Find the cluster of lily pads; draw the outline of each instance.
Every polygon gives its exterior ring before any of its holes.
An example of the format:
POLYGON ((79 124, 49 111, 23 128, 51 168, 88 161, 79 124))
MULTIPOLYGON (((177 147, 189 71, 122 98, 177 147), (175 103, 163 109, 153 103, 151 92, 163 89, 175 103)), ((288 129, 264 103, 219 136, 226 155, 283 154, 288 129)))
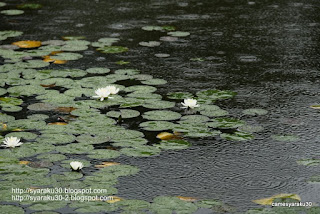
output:
MULTIPOLYGON (((146 157, 159 154, 163 150, 187 149, 191 144, 186 140, 190 138, 219 137, 229 140, 249 140, 253 138, 253 132, 260 131, 259 127, 250 127, 243 121, 229 116, 229 112, 220 108, 215 102, 220 100, 229 99, 235 96, 236 92, 213 89, 199 91, 195 95, 188 92, 171 92, 165 95, 156 94, 156 86, 167 84, 166 80, 155 78, 148 74, 142 74, 138 69, 120 69, 113 71, 105 67, 96 67, 84 69, 56 69, 55 64, 65 64, 69 61, 81 59, 83 55, 75 52, 85 51, 91 46, 101 53, 112 54, 130 51, 127 47, 113 44, 120 42, 120 38, 101 38, 95 42, 86 41, 83 37, 64 37, 65 40, 33 41, 20 41, 0 46, 0 55, 4 60, 4 65, 0 65, 0 134, 0 139, 5 147, 13 149, 0 149, 0 164, 1 184, 0 193, 3 197, 2 201, 13 202, 11 189, 16 187, 33 189, 46 187, 57 188, 63 187, 76 188, 108 189, 108 194, 116 196, 117 192, 116 185, 119 177, 133 175, 140 170, 136 167, 111 161, 121 155, 137 157, 146 157), (16 113, 23 114, 23 117, 15 118, 16 113), (153 135, 147 139, 146 133, 153 135)), ((192 213, 201 208, 213 209, 217 212, 232 212, 232 208, 216 200, 177 196, 160 196, 153 199, 152 203, 140 200, 126 200, 119 198, 114 201, 98 201, 83 203, 75 201, 24 201, 19 203, 34 211, 55 210, 68 206, 79 213, 116 211, 120 210, 126 213, 149 211, 153 213, 192 213)), ((175 41, 180 37, 190 36, 188 32, 177 31, 174 26, 144 26, 142 30, 166 32, 166 36, 160 38, 161 41, 175 41)), ((22 31, 0 31, 0 40, 22 36, 22 31)), ((4 212, 24 213, 22 208, 11 205, 3 205, 0 209, 4 212)), ((262 109, 247 109, 242 114, 254 116, 266 115, 266 111, 262 109)), ((139 42, 141 46, 154 47, 160 45, 160 41, 139 42)))

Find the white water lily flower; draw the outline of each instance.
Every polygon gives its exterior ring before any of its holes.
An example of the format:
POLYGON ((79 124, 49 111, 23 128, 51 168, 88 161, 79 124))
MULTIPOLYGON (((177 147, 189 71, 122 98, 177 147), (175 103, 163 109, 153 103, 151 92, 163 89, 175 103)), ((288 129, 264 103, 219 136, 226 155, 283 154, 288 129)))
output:
POLYGON ((70 165, 73 170, 78 171, 82 169, 83 167, 83 163, 78 161, 73 161, 69 163, 71 164, 70 165))
POLYGON ((92 97, 95 98, 100 98, 100 101, 102 101, 106 98, 113 98, 108 96, 111 94, 109 90, 108 91, 107 87, 104 88, 100 88, 96 90, 95 89, 95 93, 98 95, 92 97))
POLYGON ((109 90, 110 94, 112 94, 114 95, 118 93, 120 89, 114 86, 110 85, 105 87, 108 92, 109 90))
POLYGON ((190 108, 192 109, 196 107, 199 107, 198 103, 197 105, 197 100, 193 99, 185 99, 183 100, 185 101, 180 103, 184 106, 181 108, 190 108))
POLYGON ((12 148, 22 145, 23 143, 20 142, 20 138, 14 137, 6 137, 3 142, 5 144, 2 146, 12 148))

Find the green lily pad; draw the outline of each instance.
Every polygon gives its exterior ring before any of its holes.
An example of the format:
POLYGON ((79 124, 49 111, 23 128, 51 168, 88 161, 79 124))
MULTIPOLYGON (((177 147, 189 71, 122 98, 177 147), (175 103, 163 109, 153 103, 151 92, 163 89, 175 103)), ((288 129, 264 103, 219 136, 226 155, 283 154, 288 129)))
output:
POLYGON ((267 110, 255 108, 251 108, 253 109, 248 109, 241 111, 244 113, 242 114, 255 116, 258 115, 265 115, 269 112, 267 110))
POLYGON ((151 41, 147 42, 139 42, 139 45, 146 47, 153 47, 160 46, 161 43, 157 41, 151 41))
POLYGON ((88 153, 94 149, 92 145, 90 145, 79 143, 73 143, 63 146, 56 146, 56 151, 57 151, 63 154, 81 154, 88 153))
POLYGON ((77 60, 83 57, 81 54, 75 53, 58 53, 52 56, 50 56, 51 59, 56 60, 68 60, 66 61, 73 60, 77 60))
POLYGON ((320 163, 320 159, 305 159, 301 160, 299 160, 296 162, 300 165, 311 166, 318 166, 320 163))
POLYGON ((74 41, 75 40, 82 40, 86 38, 87 37, 81 36, 64 36, 63 39, 66 40, 74 41))
POLYGON ((12 213, 13 214, 23 214, 25 213, 23 209, 20 207, 15 206, 11 205, 0 205, 0 208, 1 212, 8 214, 12 213))
POLYGON ((240 141, 244 141, 253 139, 253 135, 249 133, 244 132, 240 132, 238 131, 232 134, 225 133, 221 134, 220 135, 221 138, 229 140, 240 141))
POLYGON ((142 27, 143 30, 148 31, 161 31, 164 29, 162 27, 158 26, 146 26, 142 27))
POLYGON ((42 154, 37 156, 37 159, 45 160, 48 161, 53 162, 65 160, 67 157, 65 155, 59 154, 50 153, 48 154, 42 154))
POLYGON ((171 92, 167 94, 167 97, 170 99, 176 99, 180 100, 190 98, 194 97, 193 96, 191 93, 187 92, 171 92))
POLYGON ((210 118, 206 116, 200 115, 188 115, 181 117, 181 119, 179 120, 183 121, 183 123, 197 124, 198 123, 204 123, 210 120, 210 118))
POLYGON ((112 53, 110 54, 118 53, 127 52, 129 49, 127 47, 117 46, 104 46, 106 47, 101 47, 97 49, 99 51, 103 53, 112 53))
POLYGON ((16 98, 12 97, 0 97, 0 106, 7 106, 16 105, 20 105, 24 102, 22 101, 24 100, 16 98))
POLYGON ((26 85, 24 86, 16 86, 8 88, 7 90, 10 94, 18 96, 24 95, 25 96, 30 96, 34 95, 43 94, 46 92, 44 88, 40 86, 26 85))
POLYGON ((145 119, 150 120, 176 120, 180 118, 181 116, 182 115, 176 112, 165 110, 156 110, 154 111, 150 111, 146 112, 141 116, 145 119))
POLYGON ((51 134, 45 133, 47 134, 43 134, 36 140, 40 143, 51 144, 64 144, 74 142, 76 138, 75 137, 75 136, 70 134, 64 133, 60 133, 59 135, 55 134, 51 134))
POLYGON ((0 13, 6 15, 20 15, 24 13, 24 11, 22 10, 10 9, 12 10, 2 10, 0 13))
POLYGON ((218 117, 225 116, 229 115, 228 111, 220 109, 213 111, 200 111, 200 114, 203 115, 210 117, 218 117))
POLYGON ((105 160, 107 159, 116 158, 120 156, 120 152, 118 151, 106 149, 97 149, 90 151, 88 157, 89 157, 93 159, 101 159, 105 160))
POLYGON ((43 121, 49 118, 49 116, 48 115, 40 114, 31 114, 33 115, 28 115, 27 118, 34 121, 43 121))
POLYGON ((213 128, 228 129, 235 129, 244 125, 245 123, 246 122, 237 119, 231 118, 215 118, 217 119, 212 119, 213 122, 208 122, 207 124, 208 126, 213 128))
POLYGON ((151 99, 155 100, 162 99, 162 96, 158 94, 150 93, 149 93, 133 92, 129 94, 126 96, 133 98, 135 98, 143 100, 151 100, 151 99))
POLYGON ((212 89, 208 90, 206 90, 198 92, 195 94, 200 98, 210 100, 228 99, 233 97, 237 94, 236 92, 228 91, 224 91, 212 89))
POLYGON ((140 73, 140 71, 135 69, 119 69, 114 72, 115 74, 126 75, 136 75, 140 73))
POLYGON ((28 209, 35 210, 45 211, 46 210, 54 210, 62 208, 66 206, 68 202, 64 201, 40 201, 42 202, 38 202, 28 207, 28 209))
POLYGON ((295 142, 301 139, 297 136, 291 135, 272 135, 271 137, 273 140, 285 142, 295 142))
POLYGON ((29 110, 36 111, 51 111, 55 109, 56 107, 53 106, 53 105, 45 103, 35 103, 33 104, 32 104, 27 107, 29 110))
POLYGON ((162 85, 167 83, 167 81, 162 79, 148 79, 150 80, 141 81, 142 84, 151 85, 162 85))
POLYGON ((116 64, 120 65, 124 65, 129 64, 131 63, 128 61, 119 60, 121 61, 117 61, 116 64))
POLYGON ((176 124, 166 121, 147 121, 149 122, 144 122, 139 125, 142 129, 149 131, 163 131, 173 129, 176 125, 176 124))
POLYGON ((133 148, 124 148, 120 150, 121 153, 128 156, 139 157, 146 157, 159 154, 161 151, 160 149, 152 146, 140 145, 142 146, 137 146, 133 148))
POLYGON ((110 69, 101 67, 98 67, 94 68, 90 68, 85 71, 89 73, 100 74, 109 73, 110 71, 110 69))
POLYGON ((111 111, 107 112, 107 116, 112 117, 119 118, 120 115, 123 119, 130 118, 138 117, 140 114, 140 112, 135 110, 125 109, 118 111, 111 111))
POLYGON ((0 2, 0 7, 1 7, 8 5, 4 2, 0 2))
POLYGON ((156 91, 158 89, 152 86, 136 85, 134 86, 127 87, 123 90, 126 92, 133 92, 148 93, 152 93, 156 91))
POLYGON ((23 34, 23 32, 19 31, 12 31, 8 30, 10 31, 0 31, 0 40, 4 40, 10 37, 15 37, 19 36, 23 34))
POLYGON ((42 5, 41 4, 31 3, 25 3, 27 4, 22 4, 17 6, 17 8, 22 9, 36 9, 34 10, 42 8, 42 5))
POLYGON ((83 177, 83 174, 78 172, 70 171, 72 172, 65 172, 62 174, 55 174, 51 175, 51 178, 58 181, 64 181, 77 180, 83 177))
POLYGON ((99 144, 104 143, 110 141, 110 138, 102 135, 103 136, 93 136, 89 134, 83 134, 79 136, 77 136, 76 141, 80 142, 78 143, 94 144, 99 144))
POLYGON ((13 132, 8 134, 4 137, 10 137, 12 136, 20 138, 27 140, 32 140, 38 137, 38 135, 33 133, 27 132, 13 132))
POLYGON ((176 105, 175 104, 174 102, 159 100, 157 101, 151 100, 146 100, 146 104, 145 102, 142 106, 146 108, 153 109, 163 109, 172 108, 176 105))
POLYGON ((152 204, 151 202, 151 206, 150 210, 154 213, 156 214, 171 213, 190 214, 195 213, 198 208, 199 207, 195 204, 191 202, 181 200, 177 197, 163 196, 159 196, 155 198, 154 199, 152 204))
POLYGON ((178 31, 174 31, 172 32, 168 32, 168 35, 175 37, 185 37, 190 35, 190 33, 188 32, 178 31))

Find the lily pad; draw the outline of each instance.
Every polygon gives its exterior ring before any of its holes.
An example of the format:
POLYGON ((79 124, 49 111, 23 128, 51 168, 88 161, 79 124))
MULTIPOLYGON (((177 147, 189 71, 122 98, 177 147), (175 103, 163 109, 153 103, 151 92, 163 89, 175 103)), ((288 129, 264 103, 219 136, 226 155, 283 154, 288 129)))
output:
POLYGON ((145 102, 142 106, 146 108, 153 109, 163 109, 172 108, 176 105, 175 104, 174 102, 159 100, 156 101, 152 100, 146 100, 146 104, 145 102))
POLYGON ((220 135, 221 138, 229 140, 240 141, 244 141, 253 139, 253 135, 249 133, 244 132, 240 132, 238 131, 232 134, 225 133, 221 134, 220 135))
POLYGON ((158 89, 152 86, 136 85, 134 86, 127 87, 123 90, 126 92, 134 92, 147 93, 151 93, 156 91, 158 89))
POLYGON ((207 124, 208 126, 213 128, 228 129, 235 129, 244 125, 245 123, 246 122, 237 119, 231 118, 215 118, 217 119, 212 119, 213 122, 208 122, 207 124))
POLYGON ((17 8, 22 9, 39 9, 43 6, 41 4, 31 3, 25 3, 27 4, 22 4, 17 6, 17 8))
POLYGON ((190 33, 188 32, 178 31, 174 31, 172 32, 168 32, 168 35, 175 37, 185 37, 190 35, 190 33))
POLYGON ((23 214, 25 213, 23 209, 20 207, 15 206, 11 205, 0 205, 0 208, 1 212, 6 213, 19 214, 23 214))
POLYGON ((147 42, 139 42, 139 45, 147 47, 153 47, 160 46, 161 43, 157 41, 151 41, 147 42))
POLYGON ((305 159, 301 160, 299 160, 296 162, 300 165, 311 166, 316 166, 320 165, 320 159, 305 159))
POLYGON ((176 124, 166 121, 147 121, 149 122, 144 122, 139 125, 142 129, 149 131, 161 131, 173 129, 176 125, 176 124))
POLYGON ((129 49, 127 47, 117 46, 104 46, 106 47, 101 47, 97 49, 99 51, 103 53, 108 53, 112 54, 117 53, 127 52, 129 49))
POLYGON ((271 137, 273 140, 285 142, 295 142, 301 139, 297 136, 293 135, 272 135, 271 137))
POLYGON ((141 82, 142 84, 151 85, 162 85, 167 83, 167 81, 162 79, 148 79, 150 80, 146 80, 141 82))
POLYGON ((206 90, 198 92, 196 94, 199 98, 212 100, 227 99, 234 97, 236 94, 236 92, 228 91, 224 91, 212 89, 208 90, 206 90))
POLYGON ((107 112, 107 116, 112 117, 119 118, 120 115, 123 119, 127 118, 131 118, 138 117, 140 114, 140 112, 135 110, 125 109, 118 111, 111 111, 107 112))
POLYGON ((105 160, 107 159, 116 158, 120 156, 120 152, 118 151, 106 149, 94 149, 96 150, 92 150, 89 154, 88 157, 89 157, 93 159, 101 159, 105 160))
POLYGON ((137 146, 133 148, 124 148, 120 150, 121 153, 127 155, 127 156, 140 157, 146 157, 159 154, 161 151, 160 149, 152 146, 140 145, 142 146, 137 146))
POLYGON ((23 32, 19 31, 0 31, 0 40, 4 40, 10 37, 15 37, 19 36, 23 34, 23 32))
POLYGON ((30 132, 13 132, 8 134, 4 137, 12 137, 10 136, 21 138, 27 140, 32 140, 38 137, 38 135, 30 132))
POLYGON ((6 15, 20 15, 24 13, 24 11, 22 10, 10 9, 12 10, 2 10, 0 13, 6 15))
POLYGON ((176 99, 180 100, 190 98, 194 97, 193 96, 191 93, 187 92, 171 92, 167 94, 167 97, 170 99, 176 99))
POLYGON ((145 119, 150 120, 176 120, 180 118, 181 116, 182 115, 176 112, 165 110, 156 110, 154 111, 150 111, 146 112, 141 116, 145 119))
POLYGON ((100 74, 109 73, 110 71, 110 69, 101 67, 98 67, 94 68, 90 68, 85 71, 89 73, 100 74))

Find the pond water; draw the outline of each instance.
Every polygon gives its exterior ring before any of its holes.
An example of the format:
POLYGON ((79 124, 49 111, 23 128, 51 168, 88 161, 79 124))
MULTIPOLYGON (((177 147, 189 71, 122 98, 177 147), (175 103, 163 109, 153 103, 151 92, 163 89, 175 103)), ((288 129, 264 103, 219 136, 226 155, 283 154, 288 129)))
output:
MULTIPOLYGON (((23 35, 0 41, 2 45, 22 40, 60 40, 67 36, 83 36, 86 41, 94 42, 102 38, 120 38, 116 45, 130 48, 127 52, 112 54, 101 53, 91 46, 85 50, 75 52, 82 54, 83 58, 59 65, 53 64, 42 69, 86 69, 100 67, 108 68, 113 72, 120 69, 137 69, 143 74, 166 80, 166 84, 153 85, 164 100, 178 103, 171 110, 184 115, 189 113, 180 108, 179 103, 184 99, 172 100, 166 95, 171 92, 188 92, 194 95, 200 91, 211 89, 236 92, 238 94, 230 99, 219 99, 214 104, 229 112, 228 117, 237 118, 261 130, 253 133, 254 139, 243 141, 232 141, 220 137, 184 138, 192 145, 188 148, 176 150, 162 150, 158 154, 145 157, 134 157, 124 154, 110 159, 90 158, 83 154, 75 155, 71 152, 66 157, 90 161, 92 165, 83 171, 89 174, 95 171, 94 165, 102 161, 113 161, 126 165, 135 166, 141 170, 137 174, 118 177, 118 183, 113 186, 118 192, 116 196, 127 199, 135 199, 150 202, 158 196, 182 196, 200 199, 216 199, 234 208, 226 213, 245 213, 250 209, 265 207, 251 201, 283 193, 296 194, 300 196, 302 202, 312 202, 316 207, 320 201, 320 179, 310 182, 311 177, 319 175, 319 166, 299 164, 299 160, 320 159, 318 125, 320 121, 319 110, 309 107, 319 104, 319 21, 318 9, 320 3, 316 0, 288 0, 284 1, 266 0, 222 0, 182 1, 166 0, 160 1, 148 0, 99 0, 91 1, 71 0, 67 1, 52 0, 48 1, 31 1, 44 5, 36 10, 24 9, 24 15, 0 15, 0 31, 8 30, 21 31, 23 35), (180 37, 169 37, 166 30, 145 31, 141 28, 146 26, 174 26, 176 31, 187 32, 191 35, 180 37), (245 114, 244 109, 267 109, 267 114, 252 116, 245 114), (138 44, 150 41, 162 42, 159 46, 147 47, 138 44), (118 61, 129 62, 122 64, 118 61)), ((147 120, 140 117, 135 119, 124 119, 120 126, 145 133, 149 146, 160 141, 154 137, 160 132, 145 131, 138 124, 147 120)), ((17 96, 24 101, 21 111, 13 112, 2 110, 0 112, 23 119, 35 113, 26 108, 31 104, 40 102, 36 93, 31 96, 17 96)), ((48 115, 47 123, 57 122, 59 117, 68 117, 53 111, 39 112, 48 115)), ((17 205, 24 208, 26 214, 34 212, 26 204, 2 200, 4 204, 17 205)), ((28 2, 13 0, 0 9, 7 10, 28 2)), ((58 167, 60 161, 48 167, 54 175, 65 171, 58 167)), ((115 83, 127 87, 140 84, 127 79, 115 83)), ((77 213, 74 208, 57 207, 56 212, 65 213, 77 213)), ((215 213, 219 211, 201 207, 196 213, 215 213)), ((99 149, 109 146, 118 151, 117 147, 108 143, 93 145, 99 149)), ((148 109, 142 106, 129 108, 138 111, 143 115, 148 109)), ((102 114, 118 109, 118 105, 100 110, 102 114)), ((111 209, 110 212, 97 210, 89 213, 121 213, 111 209)), ((68 88, 64 86, 50 89, 65 92, 68 88)), ((28 159, 23 157, 18 160, 36 161, 35 154, 28 159)), ((9 91, 15 84, 7 84, 2 87, 9 91)), ((86 74, 85 77, 101 76, 105 74, 86 74)), ((79 100, 91 99, 87 94, 78 99, 79 100)), ((74 76, 73 80, 78 81, 84 76, 74 76)), ((13 92, 2 96, 15 96, 13 92)), ((10 132, 1 131, 3 137, 10 132)), ((7 64, 2 56, 1 63, 7 64)))

